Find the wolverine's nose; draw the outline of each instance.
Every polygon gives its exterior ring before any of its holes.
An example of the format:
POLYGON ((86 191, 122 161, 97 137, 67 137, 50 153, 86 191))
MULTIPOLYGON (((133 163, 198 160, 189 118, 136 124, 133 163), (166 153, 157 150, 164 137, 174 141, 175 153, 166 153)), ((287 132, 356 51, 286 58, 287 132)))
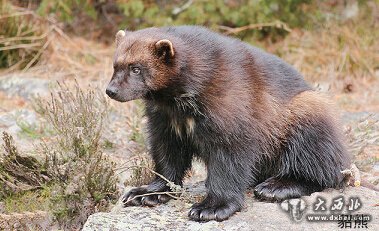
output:
POLYGON ((109 97, 114 98, 116 96, 117 92, 117 90, 116 89, 108 88, 106 89, 106 93, 109 97))

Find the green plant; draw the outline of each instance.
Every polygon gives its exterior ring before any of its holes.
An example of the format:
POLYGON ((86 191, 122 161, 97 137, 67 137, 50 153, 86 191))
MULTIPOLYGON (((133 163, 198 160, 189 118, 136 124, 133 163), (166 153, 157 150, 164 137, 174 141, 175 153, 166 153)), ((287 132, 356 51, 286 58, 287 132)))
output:
POLYGON ((24 136, 33 139, 40 139, 45 136, 46 136, 52 132, 47 128, 40 125, 32 124, 31 124, 26 121, 21 120, 17 120, 16 122, 17 124, 21 129, 22 130, 18 133, 22 136, 24 136))
POLYGON ((72 22, 74 18, 79 16, 80 13, 84 13, 89 16, 93 19, 97 19, 97 13, 95 7, 96 1, 82 0, 42 0, 37 11, 40 15, 45 16, 51 13, 55 13, 58 18, 62 21, 67 22, 72 22))
POLYGON ((131 130, 131 132, 129 136, 129 139, 136 142, 141 146, 139 147, 144 147, 145 143, 145 140, 143 134, 143 125, 144 107, 141 101, 137 100, 134 105, 131 115, 128 119, 128 124, 131 130))
POLYGON ((40 189, 47 183, 51 180, 50 176, 48 175, 40 161, 35 158, 31 156, 26 155, 22 155, 18 150, 14 143, 12 136, 5 132, 3 132, 2 141, 3 139, 3 147, 4 151, 0 153, 0 199, 2 199, 12 195, 18 194, 22 194, 29 191, 40 189))
POLYGON ((303 27, 308 25, 311 21, 310 12, 316 12, 317 8, 312 5, 312 1, 308 0, 300 0, 282 1, 278 0, 260 1, 252 1, 248 0, 236 1, 207 0, 191 1, 187 1, 182 4, 175 2, 160 4, 155 1, 132 0, 124 1, 120 0, 118 5, 123 11, 126 18, 124 26, 128 29, 133 30, 146 27, 155 26, 184 25, 203 25, 217 29, 231 29, 237 27, 241 27, 253 24, 264 24, 269 26, 258 26, 253 30, 240 30, 237 35, 241 38, 247 38, 253 36, 260 38, 270 36, 273 38, 287 34, 286 26, 293 27, 303 27))
POLYGON ((117 181, 114 170, 115 166, 102 152, 100 139, 107 116, 108 108, 108 104, 103 94, 97 90, 82 90, 76 82, 73 91, 67 85, 58 83, 58 91, 52 92, 50 100, 46 101, 39 98, 35 104, 36 111, 41 114, 46 121, 52 126, 55 136, 48 142, 42 144, 41 149, 46 156, 46 168, 48 173, 53 177, 54 183, 54 187, 52 195, 52 211, 63 228, 80 228, 84 223, 89 215, 99 210, 104 210, 116 198, 118 194, 116 185, 117 181))
POLYGON ((104 139, 102 146, 104 149, 113 149, 114 147, 114 143, 111 141, 107 139, 104 139))
POLYGON ((117 21, 124 22, 123 27, 132 30, 154 26, 187 25, 202 25, 210 27, 217 30, 231 29, 254 24, 264 24, 264 26, 259 26, 240 31, 236 34, 241 38, 246 39, 252 36, 260 38, 267 37, 275 38, 287 35, 288 27, 304 27, 309 25, 312 21, 312 17, 317 11, 316 2, 309 0, 292 0, 288 1, 272 0, 265 1, 251 0, 230 1, 216 0, 159 1, 157 0, 119 0, 115 2, 107 0, 99 1, 77 0, 61 1, 63 0, 42 0, 37 11, 40 15, 55 14, 59 20, 73 27, 79 27, 73 22, 82 20, 84 15, 91 20, 86 21, 98 22, 103 18, 107 18, 107 23, 115 24, 110 17, 103 6, 114 9, 112 13, 123 19, 117 21))
POLYGON ((5 207, 5 212, 8 213, 15 213, 13 212, 19 213, 27 211, 31 212, 39 210, 42 211, 47 211, 51 205, 50 196, 51 198, 51 186, 45 185, 40 189, 31 191, 27 191, 14 194, 9 196, 4 199, 5 207))

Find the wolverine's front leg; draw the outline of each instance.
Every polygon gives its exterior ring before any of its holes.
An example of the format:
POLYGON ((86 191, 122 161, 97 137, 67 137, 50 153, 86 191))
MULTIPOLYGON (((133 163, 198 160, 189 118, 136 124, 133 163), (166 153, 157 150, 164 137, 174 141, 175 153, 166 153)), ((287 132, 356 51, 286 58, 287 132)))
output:
POLYGON ((183 139, 172 131, 171 127, 166 127, 168 124, 161 121, 157 122, 154 126, 150 126, 149 137, 151 149, 151 152, 155 166, 155 171, 165 177, 167 180, 159 176, 158 176, 146 187, 140 187, 130 190, 123 198, 123 202, 125 206, 135 206, 142 205, 153 206, 160 203, 164 203, 171 199, 172 197, 166 194, 157 194, 160 192, 170 192, 170 188, 166 185, 168 180, 182 186, 182 181, 186 171, 190 168, 192 159, 192 149, 185 139, 183 139), (153 193, 158 193, 155 195, 142 196, 145 194, 150 194, 153 193))
POLYGON ((220 150, 210 156, 207 167, 208 167, 208 176, 206 182, 206 186, 208 190, 208 193, 205 199, 201 202, 193 205, 189 213, 190 219, 197 221, 206 221, 213 220, 222 221, 228 218, 236 212, 242 209, 244 202, 244 191, 246 190, 248 183, 248 175, 249 171, 248 164, 236 155, 220 150))

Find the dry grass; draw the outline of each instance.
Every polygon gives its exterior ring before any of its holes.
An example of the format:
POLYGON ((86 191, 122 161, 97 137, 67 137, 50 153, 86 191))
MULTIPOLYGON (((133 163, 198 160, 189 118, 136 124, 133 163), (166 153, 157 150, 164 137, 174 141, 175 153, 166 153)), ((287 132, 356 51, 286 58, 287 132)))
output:
POLYGON ((38 63, 39 59, 48 46, 51 41, 50 33, 52 32, 52 28, 47 26, 44 20, 39 17, 32 12, 25 9, 16 7, 12 5, 6 0, 1 0, 0 13, 0 27, 2 31, 0 35, 0 67, 5 68, 9 68, 8 71, 10 71, 21 68, 25 70, 38 63))
POLYGON ((337 80, 347 78, 375 78, 375 72, 379 67, 379 40, 377 39, 379 35, 379 25, 374 25, 366 28, 365 25, 360 25, 353 22, 341 26, 335 24, 327 25, 322 28, 315 31, 298 31, 293 33, 281 43, 277 45, 283 48, 276 51, 298 69, 311 81, 326 81, 337 80))
POLYGON ((364 111, 366 110, 379 112, 379 69, 379 7, 373 7, 368 11, 362 7, 360 14, 354 18, 345 21, 331 20, 319 25, 314 29, 310 30, 302 29, 303 30, 295 29, 283 40, 275 44, 264 44, 269 51, 277 54, 292 65, 303 74, 308 81, 312 83, 319 83, 329 85, 330 91, 338 104, 344 109, 350 111, 364 111))
POLYGON ((57 36, 51 44, 49 50, 46 54, 46 56, 41 59, 41 65, 33 69, 34 72, 39 74, 46 78, 50 78, 51 77, 50 73, 55 73, 54 78, 60 80, 64 80, 76 78, 91 80, 98 79, 107 80, 111 76, 112 68, 112 49, 102 44, 97 43, 93 41, 88 41, 82 38, 75 37, 71 38, 66 35, 62 32, 60 36, 57 36))
MULTIPOLYGON (((331 19, 316 23, 314 27, 310 30, 304 29, 295 29, 282 41, 276 44, 270 44, 269 49, 276 53, 295 66, 309 80, 313 82, 319 82, 321 81, 339 84, 339 82, 359 80, 364 79, 372 81, 378 78, 379 62, 379 6, 375 1, 371 1, 366 5, 362 5, 359 12, 355 17, 348 19, 341 19, 342 9, 337 12, 328 12, 338 19, 331 19)), ((344 89, 348 91, 353 89, 344 89)))
POLYGON ((53 78, 57 80, 63 80, 76 78, 85 79, 103 79, 108 78, 111 74, 112 51, 108 46, 93 41, 89 41, 83 38, 69 36, 61 29, 61 25, 57 24, 55 20, 49 17, 41 17, 31 10, 11 5, 8 0, 0 0, 2 4, 0 8, 0 27, 2 31, 0 35, 0 67, 6 67, 6 69, 0 69, 0 74, 4 74, 16 71, 20 69, 24 72, 30 74, 44 78, 53 78), (54 72, 54 76, 50 75, 54 72))
POLYGON ((150 156, 145 152, 141 153, 138 153, 133 157, 129 159, 125 165, 126 166, 124 166, 120 168, 126 170, 131 171, 131 175, 129 179, 125 182, 124 183, 125 186, 137 186, 148 185, 155 177, 154 173, 153 173, 148 169, 154 169, 154 166, 150 156))

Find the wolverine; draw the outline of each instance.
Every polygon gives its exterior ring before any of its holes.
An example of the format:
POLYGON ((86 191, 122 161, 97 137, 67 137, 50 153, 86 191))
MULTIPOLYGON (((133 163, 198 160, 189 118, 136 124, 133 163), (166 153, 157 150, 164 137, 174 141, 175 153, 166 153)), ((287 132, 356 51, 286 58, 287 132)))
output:
MULTIPOLYGON (((246 190, 253 189, 256 197, 261 200, 273 202, 292 198, 296 198, 329 188, 343 188, 345 184, 344 176, 340 172, 349 167, 351 161, 345 146, 334 105, 324 96, 310 87, 299 72, 280 58, 234 38, 228 37, 199 26, 179 26, 177 27, 149 28, 136 31, 121 30, 116 35, 116 49, 114 57, 114 73, 105 92, 109 97, 120 102, 142 99, 146 107, 147 127, 147 139, 156 172, 178 185, 182 185, 183 178, 191 166, 193 158, 201 159, 205 163, 207 170, 206 186, 207 194, 204 200, 193 205, 188 213, 189 219, 197 221, 224 221, 244 206, 244 195, 246 190)), ((158 176, 147 186, 135 188, 123 196, 124 206, 154 206, 168 201, 171 197, 167 194, 151 195, 156 192, 169 192, 170 189, 162 178, 158 176)))

